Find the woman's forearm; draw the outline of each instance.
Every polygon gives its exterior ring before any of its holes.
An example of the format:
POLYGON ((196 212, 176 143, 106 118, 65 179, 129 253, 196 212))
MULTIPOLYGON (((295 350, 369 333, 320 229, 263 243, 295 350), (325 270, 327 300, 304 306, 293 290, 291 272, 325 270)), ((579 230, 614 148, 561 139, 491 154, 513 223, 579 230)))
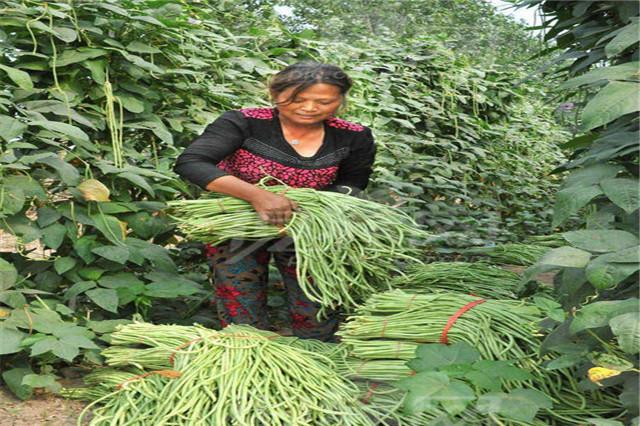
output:
POLYGON ((206 190, 213 192, 218 192, 253 203, 256 199, 258 197, 264 193, 264 190, 234 176, 226 175, 215 179, 206 185, 206 190))

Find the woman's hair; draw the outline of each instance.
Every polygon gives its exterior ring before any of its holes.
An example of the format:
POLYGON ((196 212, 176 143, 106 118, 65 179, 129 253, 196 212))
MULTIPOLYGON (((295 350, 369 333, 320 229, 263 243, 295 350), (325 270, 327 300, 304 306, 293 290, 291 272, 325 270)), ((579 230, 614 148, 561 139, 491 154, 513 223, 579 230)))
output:
POLYGON ((340 67, 333 65, 320 63, 313 61, 307 60, 290 65, 285 68, 273 76, 268 83, 268 88, 271 96, 274 98, 288 88, 295 87, 289 98, 279 103, 287 104, 293 101, 298 94, 314 84, 321 83, 335 85, 340 89, 340 93, 343 97, 343 104, 345 96, 352 86, 352 80, 340 67))

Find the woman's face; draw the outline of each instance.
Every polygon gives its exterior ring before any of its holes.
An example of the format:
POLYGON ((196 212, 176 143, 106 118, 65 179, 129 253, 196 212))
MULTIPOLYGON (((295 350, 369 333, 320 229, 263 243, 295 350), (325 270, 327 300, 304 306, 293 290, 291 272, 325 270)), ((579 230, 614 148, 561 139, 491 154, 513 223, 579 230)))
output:
MULTIPOLYGON (((277 105, 280 116, 291 123, 302 125, 316 124, 331 117, 340 107, 342 100, 339 87, 331 84, 318 83, 310 86, 298 94, 291 102, 277 105)), ((278 94, 275 98, 276 102, 282 102, 289 98, 295 87, 291 87, 278 94)))

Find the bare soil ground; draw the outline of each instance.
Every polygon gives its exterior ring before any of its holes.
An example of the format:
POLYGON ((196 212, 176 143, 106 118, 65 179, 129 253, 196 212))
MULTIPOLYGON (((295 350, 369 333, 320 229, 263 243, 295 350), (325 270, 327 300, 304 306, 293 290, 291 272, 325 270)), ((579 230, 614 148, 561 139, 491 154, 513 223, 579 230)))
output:
POLYGON ((83 402, 68 400, 51 395, 37 395, 33 399, 26 401, 22 401, 16 398, 5 387, 0 387, 0 425, 5 426, 75 426, 79 415, 85 405, 83 402))

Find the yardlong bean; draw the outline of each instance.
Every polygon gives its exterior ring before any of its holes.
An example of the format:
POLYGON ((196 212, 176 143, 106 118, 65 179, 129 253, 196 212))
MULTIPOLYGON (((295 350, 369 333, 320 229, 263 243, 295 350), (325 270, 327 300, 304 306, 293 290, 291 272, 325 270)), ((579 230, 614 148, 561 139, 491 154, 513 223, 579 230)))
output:
POLYGON ((341 305, 347 309, 380 288, 389 288, 389 277, 395 273, 403 275, 401 264, 423 263, 419 260, 420 252, 417 243, 428 239, 429 234, 424 231, 409 217, 397 209, 389 206, 338 193, 317 191, 309 188, 292 188, 281 185, 267 186, 261 183, 263 188, 279 194, 286 190, 286 196, 298 204, 299 211, 294 212, 292 220, 282 229, 262 221, 249 203, 230 197, 209 194, 206 198, 195 200, 174 201, 169 203, 170 214, 187 237, 215 245, 231 239, 248 239, 280 238, 285 233, 294 240, 297 262, 296 270, 301 288, 310 299, 326 308, 334 309, 341 305))

